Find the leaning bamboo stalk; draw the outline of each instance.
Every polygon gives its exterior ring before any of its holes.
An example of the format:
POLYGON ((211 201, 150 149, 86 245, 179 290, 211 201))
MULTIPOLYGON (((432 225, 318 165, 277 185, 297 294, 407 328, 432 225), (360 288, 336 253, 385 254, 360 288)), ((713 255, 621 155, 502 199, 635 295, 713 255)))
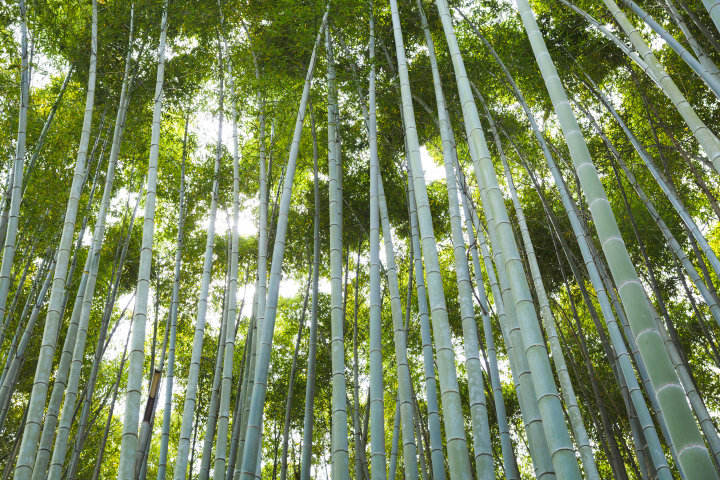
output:
MULTIPOLYGON (((125 126, 126 115, 129 103, 128 90, 130 86, 130 69, 132 51, 134 8, 131 13, 130 38, 121 93, 105 180, 104 190, 96 220, 91 246, 89 250, 84 273, 87 277, 86 283, 82 296, 82 302, 79 309, 80 313, 67 382, 65 389, 65 397, 59 420, 53 452, 47 478, 55 480, 61 476, 65 460, 67 445, 73 420, 85 350, 86 341, 100 260, 100 256, 105 235, 107 213, 110 205, 118 157, 125 126)), ((33 479, 40 480, 45 472, 44 465, 41 469, 36 465, 33 474, 33 479)), ((90 382, 95 382, 91 377, 90 382)))
POLYGON ((462 106, 466 133, 477 182, 481 192, 485 191, 483 206, 486 215, 494 218, 494 228, 498 243, 490 242, 503 254, 505 267, 515 303, 515 308, 526 355, 537 397, 538 408, 546 430, 547 442, 556 474, 560 478, 578 478, 580 473, 552 372, 548 355, 538 323, 538 317, 505 205, 482 129, 455 34, 449 9, 445 0, 436 1, 451 55, 462 106))
POLYGON ((401 29, 397 1, 391 0, 391 9, 398 67, 405 131, 408 144, 408 161, 412 166, 412 182, 414 186, 422 248, 425 264, 431 311, 437 363, 445 425, 447 451, 450 476, 454 479, 467 478, 471 477, 467 443, 464 428, 461 421, 462 412, 453 350, 442 283, 442 279, 426 187, 419 152, 419 145, 412 101, 407 63, 401 29))
POLYGON ((587 432, 581 415, 564 356, 557 334, 557 329, 554 316, 550 307, 547 293, 540 272, 533 244, 529 232, 523 208, 517 193, 511 171, 492 115, 479 91, 475 89, 476 96, 480 99, 484 107, 504 171, 506 182, 516 214, 523 245, 533 281, 556 370, 565 402, 568 415, 581 458, 586 478, 600 479, 587 432))
POLYGON ((680 262, 688 276, 701 294, 715 320, 720 326, 720 306, 716 298, 703 281, 692 263, 646 193, 615 147, 590 112, 575 101, 576 105, 588 119, 593 128, 601 138, 623 171, 626 177, 658 227, 671 250, 680 262))
POLYGON ((720 32, 720 1, 716 0, 701 0, 704 6, 712 20, 718 32, 720 32))
MULTIPOLYGON (((513 90, 528 118, 535 136, 541 147, 544 156, 559 190, 561 199, 569 218, 590 276, 591 281, 597 293, 600 306, 624 376, 628 384, 628 389, 645 431, 648 436, 648 442, 651 446, 650 450, 659 475, 668 478, 669 472, 659 440, 655 432, 650 415, 640 390, 620 331, 595 263, 589 249, 590 245, 580 224, 579 215, 568 193, 567 188, 533 116, 522 94, 511 76, 498 56, 494 55, 496 60, 501 67, 513 90)), ((525 163, 526 169, 533 180, 534 176, 525 163)))
POLYGON ((301 317, 298 328, 290 374, 283 426, 280 480, 286 480, 288 467, 288 453, 290 428, 291 412, 294 394, 298 357, 302 335, 305 324, 305 319, 310 293, 310 289, 312 281, 312 269, 309 269, 306 291, 304 297, 301 317))
POLYGON ((128 357, 129 369, 126 391, 126 406, 118 472, 118 480, 129 480, 133 477, 138 445, 138 426, 143 374, 145 331, 147 315, 147 305, 149 293, 155 219, 161 117, 162 111, 166 37, 167 37, 167 1, 164 1, 158 50, 158 64, 154 97, 153 120, 151 134, 150 159, 149 157, 142 240, 137 284, 135 308, 132 325, 132 336, 130 352, 128 357))
POLYGON ((441 140, 446 180, 446 187, 450 216, 451 236, 463 334, 463 341, 473 437, 473 447, 477 479, 489 479, 495 476, 484 386, 484 378, 479 356, 479 341, 472 296, 472 290, 460 215, 460 211, 453 160, 453 147, 452 128, 447 110, 435 53, 434 43, 421 4, 418 3, 431 66, 441 140))
MULTIPOLYGON (((677 452, 680 466, 689 479, 698 478, 719 478, 686 399, 685 393, 674 370, 652 316, 644 291, 621 236, 609 202, 574 114, 570 107, 566 94, 540 32, 533 12, 527 0, 517 0, 523 21, 563 131, 568 142, 568 147, 585 196, 610 269, 619 290, 634 336, 646 365, 660 406, 664 413, 670 435, 677 452)), ((603 0, 609 5, 613 0, 603 0)))
POLYGON ((45 326, 34 378, 28 413, 14 478, 18 480, 30 480, 41 430, 42 417, 45 406, 50 375, 57 342, 57 336, 61 321, 62 302, 65 291, 67 270, 83 180, 91 129, 94 102, 97 65, 97 1, 92 1, 91 50, 89 68, 88 85, 82 131, 71 188, 58 250, 45 326))
MULTIPOLYGON (((225 279, 225 291, 223 297, 223 304, 221 312, 221 327, 218 336, 218 343, 215 358, 215 364, 213 372, 209 407, 204 424, 205 429, 202 452, 200 460, 200 468, 197 476, 198 480, 208 480, 209 476, 209 472, 217 424, 219 408, 220 392, 225 345, 225 341, 229 324, 227 312, 227 307, 229 272, 227 272, 225 279)), ((201 424, 195 424, 194 428, 199 429, 201 424)))
POLYGON ((649 67, 656 82, 663 92, 671 101, 690 129, 712 163, 716 172, 720 172, 720 142, 699 117, 685 97, 660 63, 638 31, 631 23, 613 0, 603 0, 603 2, 630 40, 634 47, 649 67))
MULTIPOLYGON (((411 229, 413 260, 413 267, 415 271, 416 283, 416 295, 420 320, 420 329, 422 345, 427 414, 428 429, 430 434, 431 464, 434 478, 445 478, 445 460, 443 448, 440 415, 437 394, 437 383, 432 345, 432 339, 426 287, 423 272, 420 238, 418 226, 417 211, 414 195, 408 195, 408 205, 411 229)), ((413 184, 409 182, 409 187, 413 184)))
MULTIPOLYGON (((5 404, 8 398, 6 393, 2 391, 2 385, 5 377, 14 359, 18 344, 24 330, 26 321, 28 318, 31 306, 39 289, 43 284, 43 280, 48 274, 47 268, 50 263, 48 255, 49 249, 45 256, 35 274, 29 290, 26 294, 25 302, 20 314, 17 317, 14 334, 7 351, 3 352, 5 356, 5 360, 2 374, 0 376, 0 405, 5 404)), ((31 260, 35 260, 34 256, 31 260)), ((27 263, 34 263, 30 261, 27 263)), ((50 279, 52 278, 50 272, 50 279)))
MULTIPOLYGON (((625 345, 597 267, 590 251, 590 244, 580 223, 580 218, 576 208, 569 195, 564 181, 556 165, 534 117, 509 71, 487 40, 475 29, 476 33, 489 50, 504 73, 508 82, 524 111, 528 119, 558 188, 562 202, 568 216, 590 276, 591 282, 597 293, 599 303, 624 377, 628 384, 628 388, 633 404, 638 412, 639 419, 647 436, 654 462, 659 474, 664 478, 668 478, 669 472, 658 437, 654 429, 650 415, 639 387, 625 345)), ((538 187, 533 173, 524 161, 525 167, 534 183, 538 187)), ((647 382, 646 386, 652 388, 647 382)))
MULTIPOLYGON (((518 480, 520 476, 517 461, 510 436, 505 404, 499 372, 497 352, 495 345, 490 317, 490 309, 482 274, 476 242, 472 239, 478 238, 475 234, 471 215, 467 200, 463 193, 461 197, 466 226, 466 231, 470 240, 470 249, 473 263, 478 300, 482 311, 483 332, 485 337, 485 343, 488 360, 488 370, 500 436, 502 456, 506 479, 518 480)), ((505 315, 501 297, 498 295, 495 300, 498 317, 505 315)), ((494 276, 494 272, 491 268, 489 272, 494 276)), ((490 280, 490 273, 487 278, 490 280)))
POLYGON ((402 306, 398 281, 397 268, 391 234, 387 206, 382 179, 378 177, 378 200, 387 267, 386 272, 391 303, 391 314, 393 325, 393 340, 396 359, 398 384, 398 402, 400 409, 400 422, 402 434, 403 463, 406 477, 418 479, 417 451, 414 439, 414 409, 411 394, 411 380, 408 361, 406 333, 403 324, 402 306))
MULTIPOLYGON (((492 256, 488 246, 499 243, 494 225, 494 218, 486 213, 487 229, 487 238, 476 211, 472 209, 470 194, 459 163, 455 157, 458 177, 464 196, 463 203, 467 205, 476 235, 476 240, 480 245, 487 273, 498 312, 499 322, 507 351, 512 375, 528 440, 529 451, 537 478, 553 478, 555 474, 546 437, 544 424, 537 403, 537 397, 522 336, 518 322, 514 299, 506 270, 503 267, 505 260, 500 249, 493 249, 492 256), (493 266, 493 258, 497 269, 497 275, 493 266)), ((485 197, 485 192, 481 189, 481 197, 485 197)))
POLYGON ((262 434, 261 427, 262 412, 265 399, 272 341, 279 293, 282 263, 284 255, 288 216, 304 118, 309 96, 316 57, 317 46, 321 40, 329 12, 328 3, 315 43, 308 68, 288 159, 282 194, 278 214, 278 220, 272 262, 265 320, 265 325, 260 332, 262 336, 259 340, 260 348, 258 352, 255 379, 248 415, 247 429, 240 475, 243 480, 250 480, 256 477, 258 462, 258 453, 262 434))
POLYGON ((96 456, 96 460, 93 473, 92 480, 96 480, 99 478, 104 456, 104 454, 113 419, 113 414, 120 386, 122 375, 127 358, 127 351, 130 344, 130 339, 131 331, 129 331, 126 340, 121 360, 119 365, 114 383, 112 388, 113 394, 108 413, 104 431, 96 456))
POLYGON ((4 425, 10 409, 10 403, 12 395, 17 384, 20 368, 26 357, 26 351, 46 296, 51 284, 53 262, 47 272, 45 281, 37 297, 35 304, 15 350, 12 362, 9 367, 3 378, 2 389, 1 393, 4 395, 0 399, 0 426, 4 425))
POLYGON ((21 47, 20 56, 21 63, 20 68, 20 102, 17 137, 15 148, 15 154, 11 173, 12 179, 10 194, 10 206, 6 231, 4 238, 2 261, 0 265, 0 318, 4 318, 7 300, 11 284, 10 276, 15 256, 23 181, 23 172, 26 153, 27 119, 29 106, 30 78, 28 51, 27 24, 27 14, 25 0, 19 1, 21 47))
POLYGON ((318 171, 318 147, 313 110, 311 104, 310 109, 311 127, 313 151, 313 181, 314 203, 313 236, 312 299, 308 343, 308 364, 306 374, 305 406, 303 424, 303 439, 301 457, 300 480, 309 480, 312 451, 313 428, 316 369, 317 344, 318 308, 319 294, 318 290, 320 261, 320 197, 318 171))
MULTIPOLYGON (((606 287, 602 273, 597 262, 599 258, 594 254, 593 245, 581 223, 581 217, 576 206, 570 197, 567 186, 558 169, 545 143, 543 139, 541 145, 548 164, 576 239, 592 285, 597 295, 597 299, 622 376, 619 381, 626 383, 629 396, 638 418, 653 463, 658 477, 668 479, 672 477, 649 411, 641 390, 619 325, 611 304, 612 299, 619 319, 625 318, 620 303, 614 301, 614 291, 606 287)), ((643 379, 647 378, 641 358, 635 354, 634 339, 630 336, 628 342, 637 361, 639 373, 643 379)), ((520 157, 531 180, 536 188, 540 188, 535 175, 524 159, 520 157)), ((554 217, 542 194, 540 197, 546 212, 553 222, 554 217)), ((654 399, 654 391, 648 380, 645 384, 650 400, 654 399)), ((531 124, 537 126, 531 114, 531 124)), ((558 237, 561 244, 565 241, 562 237, 558 237)), ((569 259, 569 249, 564 248, 569 259)), ((579 272, 574 272, 575 277, 580 276, 579 272)), ((664 422, 660 421, 660 425, 664 428, 664 422)), ((570 261, 572 269, 575 262, 570 261)))
MULTIPOLYGON (((628 138, 645 165, 646 166, 693 237, 697 242, 716 273, 720 271, 720 261, 684 204, 659 170, 647 151, 640 141, 631 131, 615 109, 610 101, 600 90, 590 78, 586 74, 585 79, 586 84, 592 93, 598 98, 622 129, 628 138)), ((708 299, 703 295, 706 300, 708 299)))

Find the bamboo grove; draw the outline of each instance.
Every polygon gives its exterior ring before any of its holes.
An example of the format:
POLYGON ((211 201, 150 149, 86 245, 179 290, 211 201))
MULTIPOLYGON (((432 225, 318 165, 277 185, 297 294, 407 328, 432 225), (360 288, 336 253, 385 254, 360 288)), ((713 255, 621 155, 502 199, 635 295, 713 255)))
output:
POLYGON ((349 479, 718 479, 720 474, 720 129, 720 0, 402 0, 376 1, 302 0, 17 0, 0 4, 0 243, 0 474, 3 479, 349 479))

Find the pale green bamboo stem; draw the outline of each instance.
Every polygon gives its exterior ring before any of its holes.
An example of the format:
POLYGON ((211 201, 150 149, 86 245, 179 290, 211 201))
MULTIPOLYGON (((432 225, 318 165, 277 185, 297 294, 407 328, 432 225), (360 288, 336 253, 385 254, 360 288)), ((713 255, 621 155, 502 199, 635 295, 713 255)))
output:
POLYGON ((480 361, 478 335, 472 296, 472 289, 465 248, 453 161, 453 148, 452 128, 447 110, 436 57, 434 43, 421 5, 418 1, 422 26, 424 31, 433 78, 438 120, 441 138, 446 181, 446 186, 450 217, 451 235, 463 333, 463 341, 473 437, 473 452, 475 461, 476 475, 478 479, 491 479, 495 477, 482 367, 480 361))
POLYGON ((583 466, 585 478, 600 479, 590 442, 579 408, 567 367, 562 348, 558 338, 556 325, 542 278, 525 217, 523 208, 517 193, 511 171, 492 115, 479 91, 471 84, 484 107, 504 171, 506 182, 514 207, 519 228, 540 308, 555 366, 571 424, 583 466))
MULTIPOLYGON (((124 76, 114 130, 110 156, 108 163, 103 194, 97 215, 93 237, 86 261, 85 269, 83 273, 87 278, 85 287, 82 294, 82 303, 76 306, 79 311, 79 319, 74 344, 69 346, 73 349, 67 383, 64 388, 65 394, 47 478, 58 479, 62 474, 78 393, 92 306, 96 285, 102 247, 105 235, 107 213, 110 206, 116 167, 125 126, 126 115, 129 103, 128 90, 130 86, 130 70, 133 35, 134 6, 131 15, 129 48, 126 58, 124 76)), ((39 465, 36 457, 36 464, 33 474, 33 480, 39 480, 44 478, 47 459, 39 465)))
POLYGON ((370 262, 369 269, 370 300, 369 307, 369 356, 370 388, 369 396, 370 424, 370 472, 372 480, 385 480, 386 474, 384 399, 383 380, 381 299, 380 252, 379 171, 377 136, 376 103, 376 90, 374 12, 371 12, 370 25, 369 56, 370 68, 368 94, 368 110, 367 123, 370 154, 369 170, 370 180, 370 197, 369 214, 370 218, 369 237, 370 262))
POLYGON ((408 204, 411 228, 413 259, 416 281, 416 295, 418 306, 423 354, 424 375, 426 394, 428 429, 430 433, 430 440, 432 471, 434 478, 445 479, 445 457, 443 451, 441 425, 437 393, 437 383, 435 373, 435 365, 432 347, 432 337, 430 327, 430 320, 421 254, 421 247, 415 198, 414 194, 409 194, 413 190, 412 181, 408 181, 408 204))
MULTIPOLYGON (((219 110, 218 129, 209 215, 209 223, 207 231, 202 276, 198 301, 190 362, 179 438, 176 456, 173 478, 177 480, 184 480, 187 469, 191 435, 196 404, 202 352, 205 331, 209 291, 212 275, 212 269, 214 250, 219 182, 219 175, 222 152, 222 134, 224 115, 223 109, 224 89, 223 76, 221 72, 219 83, 219 110)), ((219 344, 223 339, 219 338, 219 344)))
POLYGON ((408 143, 408 161, 412 166, 412 179, 417 207, 419 228, 421 235, 422 251, 425 261, 427 281, 433 327, 437 363, 443 409, 449 470, 451 479, 466 479, 471 477, 469 459, 455 365, 455 357, 452 344, 441 274, 425 181, 420 160, 418 140, 404 44, 400 27, 399 13, 396 0, 391 0, 390 4, 391 8, 398 66, 406 139, 408 143))
POLYGON ((41 431, 41 427, 51 370, 56 348, 57 336, 61 321, 62 302, 65 295, 66 278, 70 254, 83 181, 89 143, 94 103, 97 62, 97 1, 92 1, 91 47, 88 82, 82 131, 76 162, 59 245, 56 256, 56 263, 43 335, 29 402, 28 413, 14 476, 15 480, 30 480, 41 431))
MULTIPOLYGON (((237 122, 237 104, 235 100, 235 85, 230 62, 228 68, 228 81, 232 106, 233 132, 233 226, 231 242, 230 269, 230 277, 228 287, 228 326, 233 322, 237 314, 238 263, 239 253, 239 232, 238 228, 240 203, 239 190, 240 186, 239 161, 240 153, 239 148, 237 122)), ((214 466, 214 480, 222 480, 225 474, 231 394, 236 332, 233 324, 226 332, 221 391, 220 406, 218 421, 218 429, 214 466)))
POLYGON ((574 114, 570 108, 566 94, 540 32, 533 12, 527 0, 517 0, 518 8, 567 142, 575 168, 588 203, 603 250, 616 283, 642 357, 645 361, 660 406, 663 411, 672 440, 677 452, 680 465, 688 479, 703 478, 718 478, 715 470, 680 383, 653 319, 644 291, 621 236, 613 213, 574 114))
POLYGON ((129 370, 126 391, 126 406, 117 480, 129 480, 133 478, 138 445, 138 426, 143 375, 145 332, 149 291, 155 221, 160 132, 162 109, 165 57, 165 49, 167 34, 167 0, 164 3, 158 51, 158 65, 155 90, 150 152, 146 191, 142 241, 138 274, 135 307, 132 325, 132 337, 129 358, 129 370))
POLYGON ((316 58, 316 51, 326 25, 329 12, 328 4, 317 35, 307 72, 287 164, 281 199, 278 211, 278 219, 268 293, 268 299, 265 318, 266 326, 260 331, 262 337, 259 341, 261 347, 258 352, 254 384, 248 417, 248 424, 240 476, 244 480, 257 479, 258 453, 260 449, 262 432, 261 418, 266 394, 268 374, 281 277, 289 210, 301 135, 316 58))
POLYGON ((449 9, 445 0, 435 0, 438 9, 450 51, 462 106, 468 145, 475 170, 475 175, 481 191, 486 190, 486 199, 483 203, 483 210, 494 218, 497 239, 499 243, 491 242, 502 254, 505 263, 501 268, 506 269, 510 283, 519 325, 537 398, 538 407, 545 430, 547 442, 556 474, 562 479, 579 478, 580 472, 564 417, 563 409, 558 395, 534 304, 497 178, 484 136, 455 34, 449 9))
POLYGON ((414 438, 414 410, 411 392, 411 380, 407 355, 407 341, 403 321, 402 304, 400 295, 396 263, 383 184, 378 166, 378 194, 380 219, 382 230, 386 260, 386 273, 391 304, 391 314, 393 325, 393 340, 396 359, 398 384, 398 402, 400 410, 400 422, 402 434, 403 465, 406 478, 418 479, 418 469, 417 450, 414 438))
POLYGON ((701 0, 704 6, 712 20, 718 32, 720 32, 720 0, 701 0))
MULTIPOLYGON (((516 480, 520 478, 519 470, 510 435, 498 366, 497 353, 495 345, 490 317, 490 309, 479 260, 473 225, 467 199, 462 191, 461 197, 467 232, 470 242, 470 247, 474 270, 476 287, 480 306, 482 311, 482 319, 486 350, 488 357, 488 370, 493 396, 500 437, 505 477, 510 480, 516 480)), ((498 316, 505 315, 501 297, 499 294, 495 302, 498 316)), ((490 283, 497 287, 497 279, 490 283)), ((508 356, 513 352, 510 345, 508 356)), ((490 281, 490 273, 487 277, 490 281)), ((494 270, 492 274, 494 279, 494 270)))
MULTIPOLYGON (((517 317, 514 300, 506 271, 503 267, 505 261, 500 250, 493 250, 497 272, 496 276, 487 240, 481 226, 477 212, 470 210, 470 214, 481 249, 496 305, 502 334, 504 338, 512 374, 527 435, 530 453, 537 479, 555 479, 555 474, 545 432, 545 427, 539 411, 536 393, 517 317)), ((491 245, 498 242, 494 225, 494 217, 486 213, 487 230, 491 245)), ((464 192, 468 206, 471 206, 466 186, 464 192)), ((486 197, 484 188, 481 192, 481 197, 486 197)), ((458 175, 462 171, 457 163, 458 175)))
MULTIPOLYGON (((716 273, 720 270, 720 261, 684 204, 675 191, 668 183, 647 151, 637 137, 633 134, 617 112, 608 98, 600 91, 591 78, 586 75, 585 78, 589 85, 591 90, 606 108, 623 130, 638 154, 670 202, 693 237, 697 242, 716 273)), ((710 292, 704 293, 701 289, 701 293, 707 304, 711 305, 718 302, 710 292)), ((720 318, 716 317, 716 321, 720 322, 720 318)))
POLYGON ((189 120, 189 114, 186 119, 183 143, 183 148, 179 190, 177 234, 172 294, 168 319, 170 323, 169 337, 168 364, 166 373, 165 396, 165 403, 164 407, 160 449, 158 463, 157 480, 165 480, 165 474, 167 467, 167 460, 172 409, 173 404, 172 399, 175 371, 175 359, 179 302, 180 279, 184 241, 185 215, 185 166, 187 151, 187 139, 189 120))
POLYGON ((716 172, 720 172, 720 142, 699 117, 685 97, 660 63, 640 34, 613 0, 603 0, 603 2, 630 40, 635 48, 653 73, 654 79, 663 92, 671 101, 686 123, 712 163, 716 172))
POLYGON ((331 415, 332 420, 331 435, 331 469, 333 479, 349 478, 349 463, 345 366, 344 335, 343 323, 344 318, 342 278, 343 227, 342 208, 342 168, 337 129, 339 118, 335 80, 334 56, 329 27, 325 31, 325 43, 327 55, 327 81, 328 89, 327 100, 328 122, 327 134, 328 138, 329 216, 330 220, 329 235, 330 250, 331 316, 331 335, 330 339, 332 378, 331 415))
POLYGON ((11 284, 11 272, 15 256, 18 226, 23 187, 23 172, 26 153, 27 117, 29 106, 30 80, 27 31, 27 12, 24 0, 19 0, 21 45, 20 58, 21 62, 20 69, 20 102, 17 137, 15 148, 15 154, 11 173, 12 181, 10 191, 10 206, 5 234, 3 239, 4 245, 2 259, 0 266, 0 318, 4 319, 5 315, 7 300, 11 284))
POLYGON ((710 72, 707 67, 703 64, 681 45, 680 42, 671 35, 650 15, 641 8, 641 7, 631 0, 623 0, 625 4, 674 50, 681 58, 707 85, 712 91, 716 97, 720 98, 720 83, 714 75, 714 72, 710 72))

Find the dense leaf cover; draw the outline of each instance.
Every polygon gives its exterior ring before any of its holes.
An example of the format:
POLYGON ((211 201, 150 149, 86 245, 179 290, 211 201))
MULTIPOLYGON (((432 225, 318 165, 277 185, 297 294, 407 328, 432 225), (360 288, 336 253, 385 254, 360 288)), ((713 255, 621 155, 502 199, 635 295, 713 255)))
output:
MULTIPOLYGON (((49 381, 53 390, 98 215, 128 52, 131 48, 129 102, 90 313, 79 383, 66 454, 60 460, 65 475, 75 478, 113 478, 118 474, 128 372, 125 348, 130 336, 141 249, 161 18, 168 9, 155 219, 141 397, 142 419, 155 370, 161 378, 140 477, 157 477, 162 436, 181 183, 184 187, 181 266, 166 477, 173 473, 192 355, 214 179, 218 181, 216 231, 187 477, 203 476, 201 457, 207 457, 214 478, 214 433, 226 327, 236 331, 229 405, 228 451, 244 420, 252 341, 257 341, 258 250, 261 182, 267 181, 268 273, 277 235, 283 184, 305 77, 327 3, 319 0, 102 0, 97 2, 97 76, 87 165, 72 242, 72 264, 49 381), (238 132, 237 318, 227 318, 233 249, 233 123, 238 132), (71 468, 82 408, 91 401, 77 464, 71 468), (224 114, 222 139, 217 143, 219 108, 224 114), (260 162, 265 162, 267 179, 260 178, 260 162), (134 37, 128 44, 132 8, 134 37)), ((310 478, 330 478, 334 456, 331 435, 334 405, 331 319, 331 179, 328 122, 336 118, 342 181, 342 321, 350 470, 332 478, 362 478, 388 467, 399 478, 408 478, 402 445, 416 442, 422 479, 432 475, 428 400, 420 321, 426 300, 419 302, 412 244, 414 207, 408 182, 409 148, 390 2, 331 1, 327 23, 336 79, 328 84, 328 50, 324 35, 319 43, 288 213, 281 283, 263 410, 261 478, 300 478, 313 297, 317 295, 317 346, 310 478), (370 139, 365 115, 371 66, 377 70, 377 153, 393 241, 417 432, 411 440, 397 424, 398 379, 387 255, 380 241, 382 378, 386 466, 370 460, 370 417, 371 221, 370 139), (319 219, 319 290, 312 285, 315 212, 319 219), (369 59, 370 17, 375 23, 375 59, 369 59), (327 99, 339 102, 336 117, 327 99)), ((677 107, 638 62, 562 0, 535 0, 532 7, 545 43, 569 98, 628 252, 665 338, 664 355, 670 355, 699 423, 709 414, 701 433, 719 472, 720 453, 710 437, 720 419, 720 328, 717 257, 720 252, 720 181, 711 156, 677 107), (676 206, 699 227, 694 235, 676 206)), ((662 469, 652 458, 620 367, 618 344, 613 344, 600 298, 621 288, 609 276, 602 293, 593 282, 558 186, 506 71, 523 94, 563 178, 601 273, 608 269, 592 209, 514 0, 450 1, 455 31, 469 80, 477 92, 478 111, 531 294, 556 386, 563 383, 531 271, 537 261, 576 401, 558 390, 576 448, 581 447, 569 411, 576 404, 601 478, 657 478, 662 469), (525 219, 521 223, 502 168, 506 160, 525 219), (521 229, 527 228, 536 260, 529 260, 521 229), (501 67, 486 43, 491 45, 505 66, 501 67)), ((0 342, 3 388, 10 387, 7 403, 0 405, 0 470, 10 479, 18 461, 47 313, 46 276, 52 272, 78 153, 90 67, 92 2, 88 0, 25 0, 30 83, 23 195, 0 342), (17 350, 24 331, 29 336, 25 350, 17 350)), ((459 282, 433 75, 417 2, 402 0, 398 5, 415 120, 452 339, 463 418, 473 475, 476 464, 471 384, 478 381, 484 394, 494 471, 487 478, 516 478, 503 446, 490 363, 496 360, 512 446, 521 478, 540 476, 540 448, 530 440, 510 346, 502 326, 507 311, 483 260, 481 232, 467 231, 465 210, 461 215, 483 375, 468 379, 459 282), (489 353, 482 321, 488 313, 497 355, 489 353), (485 311, 480 290, 488 292, 490 311, 485 311)), ((0 4, 0 132, 1 240, 6 238, 21 105, 22 19, 18 1, 0 4)), ((458 164, 468 188, 459 200, 478 214, 475 228, 486 232, 491 254, 500 253, 477 183, 451 54, 436 5, 426 0, 423 7, 434 43, 458 164)), ((716 79, 720 79, 720 34, 706 7, 719 4, 711 0, 637 2, 716 79)), ((711 135, 720 135, 720 101, 689 64, 622 1, 618 3, 711 135)), ((612 304, 630 360, 672 477, 683 473, 664 424, 670 412, 660 409, 630 327, 622 325, 625 297, 612 304)), ((573 2, 621 40, 637 59, 636 48, 603 2, 573 2)), ((501 255, 492 259, 496 270, 507 268, 501 255)))

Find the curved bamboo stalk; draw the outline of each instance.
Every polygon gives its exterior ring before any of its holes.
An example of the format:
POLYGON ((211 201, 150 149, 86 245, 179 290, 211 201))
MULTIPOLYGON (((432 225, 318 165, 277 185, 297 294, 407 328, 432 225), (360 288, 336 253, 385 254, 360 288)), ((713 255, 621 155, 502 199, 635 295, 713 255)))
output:
POLYGON ((309 64, 295 126, 291 148, 289 153, 281 199, 279 207, 277 228, 273 253, 265 321, 265 325, 261 331, 260 346, 257 359, 254 384, 248 417, 247 430, 240 476, 244 480, 250 480, 257 477, 258 455, 262 432, 261 427, 262 411, 266 394, 268 373, 279 291, 287 228, 287 221, 302 129, 315 64, 317 48, 326 25, 329 12, 329 3, 319 29, 309 64))
POLYGON ((158 50, 158 66, 156 80, 151 138, 150 156, 148 164, 148 170, 142 240, 137 285, 135 308, 132 325, 132 336, 130 352, 128 357, 129 369, 126 391, 126 407, 123 428, 118 474, 118 480, 129 480, 133 478, 138 445, 138 426, 143 372, 145 333, 152 258, 155 208, 156 204, 160 129, 162 109, 165 57, 165 49, 167 34, 167 0, 163 7, 158 50))

